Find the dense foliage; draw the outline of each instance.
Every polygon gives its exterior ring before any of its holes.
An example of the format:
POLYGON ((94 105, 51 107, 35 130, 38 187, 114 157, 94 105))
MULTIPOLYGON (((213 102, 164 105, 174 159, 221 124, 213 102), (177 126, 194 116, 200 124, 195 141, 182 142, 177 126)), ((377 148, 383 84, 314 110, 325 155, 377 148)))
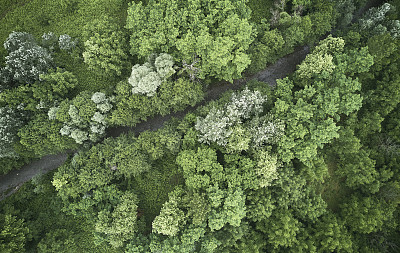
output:
POLYGON ((138 1, 104 0, 88 1, 34 0, 22 6, 10 2, 10 8, 0 7, 0 21, 8 35, 0 33, 5 45, 0 54, 5 59, 0 64, 0 173, 6 173, 33 159, 70 150, 69 159, 54 172, 39 174, 2 202, 0 209, 0 252, 313 252, 398 252, 400 248, 400 126, 399 1, 390 1, 360 14, 356 11, 366 4, 366 0, 278 0, 274 1, 244 0, 158 0, 138 1), (133 126, 151 117, 177 112, 199 104, 207 95, 208 88, 218 88, 218 80, 230 81, 259 70, 306 43, 311 51, 291 75, 278 80, 275 86, 255 80, 245 80, 239 90, 229 90, 216 99, 191 109, 180 118, 172 118, 157 130, 136 132, 133 127, 125 134, 118 134, 121 126, 133 126), (19 22, 22 14, 26 16, 25 22, 19 22))

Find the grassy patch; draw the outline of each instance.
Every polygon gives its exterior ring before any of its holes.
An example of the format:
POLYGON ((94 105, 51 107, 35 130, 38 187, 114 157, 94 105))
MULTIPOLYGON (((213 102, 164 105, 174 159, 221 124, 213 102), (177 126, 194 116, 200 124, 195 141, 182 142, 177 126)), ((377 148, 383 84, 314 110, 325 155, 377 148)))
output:
POLYGON ((321 194, 322 198, 327 202, 328 208, 335 212, 339 211, 339 206, 346 197, 350 194, 351 190, 344 185, 344 179, 336 175, 335 171, 337 164, 332 161, 333 160, 328 160, 327 162, 329 177, 325 179, 324 183, 317 187, 317 191, 321 194))
POLYGON ((19 7, 24 5, 31 0, 0 0, 0 20, 6 16, 8 12, 9 12, 19 7))
POLYGON ((184 184, 183 176, 179 173, 177 165, 175 163, 175 156, 171 155, 171 156, 162 158, 152 171, 143 174, 134 178, 132 185, 133 191, 139 196, 139 212, 144 216, 147 232, 151 232, 151 224, 155 217, 159 214, 163 204, 168 200, 168 193, 174 190, 175 186, 184 184))
MULTIPOLYGON (((91 1, 81 0, 26 0, 22 1, 10 0, 0 0, 0 13, 5 12, 4 17, 0 19, 0 42, 3 43, 12 31, 29 32, 39 39, 45 33, 52 32, 58 35, 67 34, 78 39, 82 43, 81 35, 85 25, 94 19, 106 16, 108 16, 117 21, 120 27, 125 26, 127 12, 128 0, 95 0, 91 1), (5 5, 9 6, 6 10, 5 5)), ((77 64, 71 60, 66 66, 74 66, 67 70, 74 71, 74 73, 82 84, 82 90, 96 90, 108 87, 110 86, 110 80, 101 79, 93 75, 82 62, 77 64)), ((4 47, 0 47, 0 61, 2 61, 7 54, 4 47)))

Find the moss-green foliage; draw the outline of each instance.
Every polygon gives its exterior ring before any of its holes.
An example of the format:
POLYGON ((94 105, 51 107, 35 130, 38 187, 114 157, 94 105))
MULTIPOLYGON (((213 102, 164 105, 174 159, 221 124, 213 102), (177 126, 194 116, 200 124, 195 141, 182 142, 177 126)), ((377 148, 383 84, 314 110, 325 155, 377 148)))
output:
POLYGON ((115 17, 122 22, 125 15, 125 5, 126 1, 120 0, 115 1, 107 0, 86 1, 76 0, 69 1, 59 0, 55 1, 43 0, 32 0, 8 13, 0 22, 3 28, 0 37, 3 42, 12 30, 23 30, 28 31, 36 36, 40 36, 45 32, 52 31, 56 34, 68 34, 73 37, 79 37, 82 32, 82 28, 91 20, 97 17, 101 17, 105 15, 115 17))
POLYGON ((24 4, 30 0, 18 1, 20 0, 1 0, 0 3, 0 19, 4 18, 8 12, 12 11, 14 9, 19 7, 19 6, 24 4))

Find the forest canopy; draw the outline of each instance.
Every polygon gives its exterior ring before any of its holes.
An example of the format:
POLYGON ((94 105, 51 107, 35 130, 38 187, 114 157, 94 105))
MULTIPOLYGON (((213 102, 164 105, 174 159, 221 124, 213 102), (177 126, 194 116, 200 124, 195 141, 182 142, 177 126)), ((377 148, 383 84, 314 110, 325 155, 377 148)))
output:
POLYGON ((0 218, 0 252, 273 252, 398 252, 400 248, 399 206, 400 202, 400 112, 399 1, 331 0, 141 0, 101 0, 91 1, 35 0, 18 3, 8 0, 0 0, 0 36, 3 46, 0 50, 0 163, 0 180, 7 180, 22 167, 35 175, 1 193, 0 218), (38 172, 31 162, 48 163, 51 154, 65 154, 66 162, 47 173, 38 172))

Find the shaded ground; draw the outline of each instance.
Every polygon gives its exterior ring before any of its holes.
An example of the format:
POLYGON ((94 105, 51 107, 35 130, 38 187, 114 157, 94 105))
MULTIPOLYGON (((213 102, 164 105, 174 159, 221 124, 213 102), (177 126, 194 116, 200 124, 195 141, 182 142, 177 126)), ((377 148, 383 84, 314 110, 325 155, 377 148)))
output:
POLYGON ((29 180, 36 175, 42 173, 44 174, 62 165, 67 159, 68 153, 63 154, 51 155, 46 156, 39 160, 23 166, 20 170, 14 170, 9 173, 5 175, 0 176, 0 200, 1 200, 15 192, 24 183, 29 180))

